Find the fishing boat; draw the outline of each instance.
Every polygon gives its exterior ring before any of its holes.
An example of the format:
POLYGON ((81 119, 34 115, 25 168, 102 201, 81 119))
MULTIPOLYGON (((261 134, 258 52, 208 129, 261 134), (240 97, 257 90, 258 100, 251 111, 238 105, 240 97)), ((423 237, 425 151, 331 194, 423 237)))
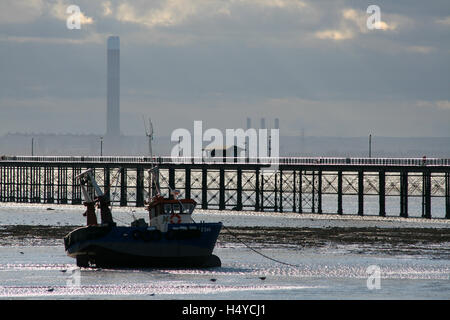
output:
MULTIPOLYGON (((64 237, 65 248, 67 255, 76 259, 77 266, 82 267, 164 267, 187 268, 200 268, 221 267, 221 259, 212 253, 222 226, 221 222, 214 223, 196 222, 191 218, 197 203, 192 199, 179 199, 179 193, 173 190, 168 198, 162 196, 156 186, 156 193, 148 201, 146 207, 148 211, 148 223, 143 219, 136 219, 128 226, 118 226, 114 221, 111 210, 111 203, 107 193, 103 193, 95 181, 93 171, 89 169, 77 176, 79 180, 85 200, 87 225, 74 230, 64 237), (97 223, 96 206, 100 211, 101 223, 97 223), (87 192, 90 186, 91 193, 87 192), (92 188, 94 192, 92 197, 92 188)), ((155 168, 151 168, 151 176, 154 176, 155 168)))

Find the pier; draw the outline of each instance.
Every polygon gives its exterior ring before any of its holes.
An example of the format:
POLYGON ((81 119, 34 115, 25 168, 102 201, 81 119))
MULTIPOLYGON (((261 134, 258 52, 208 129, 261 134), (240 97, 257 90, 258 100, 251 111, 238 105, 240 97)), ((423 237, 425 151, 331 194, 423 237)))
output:
POLYGON ((349 195, 357 197, 357 210, 354 215, 365 216, 365 196, 377 197, 379 216, 386 216, 386 197, 399 196, 399 212, 388 212, 405 218, 409 216, 409 200, 413 197, 421 199, 421 217, 433 218, 432 201, 437 198, 444 198, 444 218, 450 219, 450 159, 426 158, 327 158, 321 157, 307 158, 303 157, 257 158, 216 158, 212 159, 179 157, 129 157, 59 156, 55 157, 23 156, 1 156, 0 161, 0 202, 63 204, 83 204, 81 189, 75 177, 86 169, 93 168, 96 180, 109 194, 113 206, 144 206, 149 192, 149 170, 153 164, 159 167, 161 192, 166 197, 171 196, 169 190, 178 189, 181 196, 193 198, 201 209, 243 210, 308 213, 324 213, 324 195, 334 195, 336 211, 327 213, 343 214, 344 197, 349 195))

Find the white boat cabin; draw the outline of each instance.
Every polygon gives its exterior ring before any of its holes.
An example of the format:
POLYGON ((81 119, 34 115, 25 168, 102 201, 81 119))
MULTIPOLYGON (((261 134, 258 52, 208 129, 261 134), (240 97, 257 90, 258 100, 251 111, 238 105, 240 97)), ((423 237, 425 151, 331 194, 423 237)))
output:
POLYGON ((155 227, 162 232, 166 232, 169 224, 176 224, 193 223, 191 215, 195 208, 196 204, 195 200, 189 199, 167 199, 163 197, 158 196, 153 199, 148 206, 149 215, 150 227, 155 227))

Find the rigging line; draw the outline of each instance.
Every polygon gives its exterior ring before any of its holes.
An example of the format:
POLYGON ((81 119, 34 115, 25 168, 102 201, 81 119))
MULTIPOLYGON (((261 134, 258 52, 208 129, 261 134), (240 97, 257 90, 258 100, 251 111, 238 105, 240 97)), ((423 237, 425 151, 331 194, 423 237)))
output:
POLYGON ((127 222, 121 219, 120 219, 116 217, 118 216, 114 217, 114 220, 118 221, 126 225, 130 222, 127 222))
POLYGON ((237 235, 235 234, 228 228, 224 225, 223 224, 224 229, 225 229, 237 240, 243 244, 248 248, 258 254, 266 258, 275 262, 293 267, 301 267, 298 265, 292 264, 278 260, 274 258, 268 256, 251 247, 246 243, 240 239, 239 239, 237 235))

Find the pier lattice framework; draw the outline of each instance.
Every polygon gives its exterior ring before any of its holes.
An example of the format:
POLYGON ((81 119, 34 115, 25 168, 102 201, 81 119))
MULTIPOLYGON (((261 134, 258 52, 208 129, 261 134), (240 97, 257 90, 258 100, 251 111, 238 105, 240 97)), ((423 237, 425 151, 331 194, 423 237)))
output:
POLYGON ((194 198, 202 209, 273 211, 278 212, 323 213, 323 195, 337 195, 336 214, 343 214, 343 197, 349 195, 358 196, 357 215, 364 215, 364 196, 378 196, 379 216, 386 216, 386 197, 398 196, 400 200, 400 216, 408 218, 408 199, 419 196, 422 201, 422 217, 432 218, 432 198, 443 197, 445 201, 445 218, 450 218, 450 159, 368 158, 302 158, 252 159, 213 159, 208 161, 204 159, 160 157, 152 159, 145 157, 4 157, 0 158, 0 202, 79 204, 83 202, 81 191, 76 176, 88 168, 92 168, 99 186, 109 193, 113 205, 128 206, 144 206, 150 190, 148 169, 155 163, 159 168, 161 191, 164 196, 170 197, 170 188, 179 190, 180 196, 194 198))

